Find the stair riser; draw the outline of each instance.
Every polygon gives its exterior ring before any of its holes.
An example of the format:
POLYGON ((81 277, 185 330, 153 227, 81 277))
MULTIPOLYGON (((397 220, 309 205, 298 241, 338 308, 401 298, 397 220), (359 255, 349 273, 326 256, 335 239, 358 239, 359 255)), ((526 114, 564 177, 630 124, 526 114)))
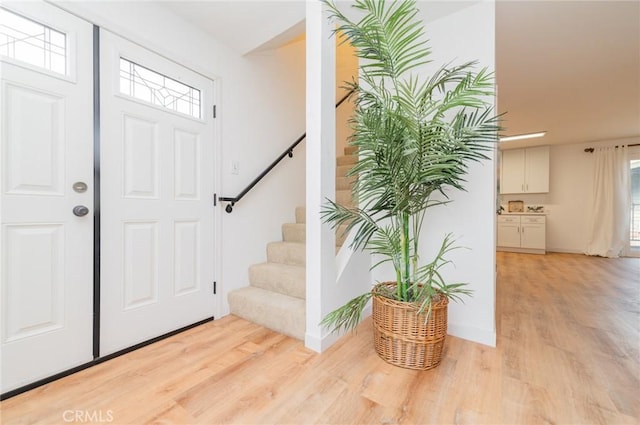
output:
POLYGON ((336 178, 348 176, 347 175, 347 173, 351 170, 352 166, 350 165, 342 165, 337 167, 336 168, 336 178))
POLYGON ((344 154, 347 155, 352 155, 356 153, 358 149, 354 146, 348 146, 344 148, 344 154))
POLYGON ((267 258, 269 262, 285 264, 304 267, 306 264, 306 248, 304 244, 294 243, 270 243, 267 247, 267 258))
POLYGON ((264 263, 254 265, 249 268, 249 279, 250 285, 255 287, 301 299, 305 299, 306 291, 306 284, 305 269, 301 267, 296 267, 286 266, 279 264, 264 263))
POLYGON ((349 206, 349 207, 354 205, 353 203, 351 191, 347 190, 339 190, 341 191, 336 191, 336 202, 341 205, 345 206, 349 206))
POLYGON ((356 180, 356 176, 352 176, 350 177, 340 177, 336 178, 336 190, 351 190, 356 180))
POLYGON ((337 158, 337 166, 347 165, 352 166, 356 163, 358 159, 357 156, 353 155, 348 155, 350 156, 341 156, 337 158))
POLYGON ((282 226, 283 241, 291 242, 306 243, 306 228, 304 224, 291 224, 289 223, 282 226))
POLYGON ((244 288, 229 293, 228 299, 231 313, 250 321, 278 332, 300 340, 304 340, 306 324, 305 301, 281 295, 269 295, 261 291, 251 288, 244 288))

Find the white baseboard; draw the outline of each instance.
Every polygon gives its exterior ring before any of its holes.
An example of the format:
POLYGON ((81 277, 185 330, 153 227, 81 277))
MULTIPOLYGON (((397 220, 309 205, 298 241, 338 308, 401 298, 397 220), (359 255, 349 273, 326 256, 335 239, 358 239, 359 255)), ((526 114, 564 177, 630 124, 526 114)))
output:
MULTIPOLYGON (((343 337, 345 333, 332 332, 319 338, 318 336, 307 333, 305 335, 305 347, 314 351, 321 353, 325 351, 333 345, 343 337)), ((362 317, 363 320, 371 316, 372 311, 371 308, 371 303, 365 307, 362 317)))
POLYGON ((457 325, 450 322, 448 325, 448 334, 453 336, 492 347, 496 347, 496 332, 489 330, 465 326, 457 325))
POLYGON ((495 248, 497 251, 504 252, 526 253, 533 254, 539 254, 544 255, 546 251, 543 249, 534 249, 522 248, 502 247, 499 246, 495 248))
POLYGON ((547 248, 547 252, 565 253, 574 254, 584 254, 584 251, 578 250, 567 249, 559 248, 547 248))
POLYGON ((322 353, 323 352, 338 341, 343 335, 342 334, 334 333, 329 334, 321 338, 307 333, 305 336, 305 347, 318 353, 322 353))

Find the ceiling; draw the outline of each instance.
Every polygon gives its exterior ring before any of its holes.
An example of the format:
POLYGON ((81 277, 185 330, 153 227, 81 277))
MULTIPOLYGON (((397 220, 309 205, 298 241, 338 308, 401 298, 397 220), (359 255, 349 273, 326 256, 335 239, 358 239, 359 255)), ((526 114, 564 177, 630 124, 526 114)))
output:
POLYGON ((159 1, 158 4, 162 5, 234 50, 242 54, 271 47, 278 47, 278 42, 285 43, 287 38, 291 39, 304 33, 305 1, 301 0, 223 0, 205 1, 175 0, 173 1, 159 1))
MULTIPOLYGON (((496 77, 498 89, 498 111, 504 114, 503 135, 513 135, 542 131, 548 132, 544 138, 501 143, 501 148, 515 148, 523 146, 590 142, 640 136, 640 1, 506 1, 498 0, 496 4, 496 77)), ((302 33, 305 25, 290 25, 304 19, 305 1, 254 0, 250 1, 172 1, 159 3, 242 54, 255 50, 273 47, 302 33)), ((475 2, 438 2, 438 18, 475 2)))
POLYGON ((640 1, 498 1, 496 8, 496 72, 499 112, 506 112, 503 133, 509 135, 547 131, 546 137, 524 141, 505 142, 506 147, 517 147, 535 144, 558 144, 601 141, 640 135, 640 1))

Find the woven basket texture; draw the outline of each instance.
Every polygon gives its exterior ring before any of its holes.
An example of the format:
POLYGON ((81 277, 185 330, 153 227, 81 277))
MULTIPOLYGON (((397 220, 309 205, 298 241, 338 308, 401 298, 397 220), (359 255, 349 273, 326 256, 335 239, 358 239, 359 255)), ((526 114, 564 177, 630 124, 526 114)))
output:
POLYGON ((443 296, 433 304, 431 313, 425 324, 426 313, 417 314, 419 307, 413 303, 397 301, 377 294, 381 292, 395 291, 396 282, 385 282, 377 285, 373 288, 373 308, 374 342, 376 351, 381 358, 389 363, 403 368, 424 370, 436 367, 441 361, 445 338, 447 331, 447 313, 448 299, 443 296), (382 286, 386 286, 386 291, 380 291, 382 286))

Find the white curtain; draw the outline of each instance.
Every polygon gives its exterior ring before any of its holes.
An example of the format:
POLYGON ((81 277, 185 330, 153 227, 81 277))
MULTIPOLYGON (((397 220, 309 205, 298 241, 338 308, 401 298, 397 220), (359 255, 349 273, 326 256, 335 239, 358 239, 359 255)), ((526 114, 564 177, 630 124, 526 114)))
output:
POLYGON ((594 255, 613 258, 618 257, 626 252, 629 242, 629 171, 628 148, 624 147, 610 147, 594 148, 594 171, 592 205, 591 209, 590 232, 585 253, 589 255, 594 255))

